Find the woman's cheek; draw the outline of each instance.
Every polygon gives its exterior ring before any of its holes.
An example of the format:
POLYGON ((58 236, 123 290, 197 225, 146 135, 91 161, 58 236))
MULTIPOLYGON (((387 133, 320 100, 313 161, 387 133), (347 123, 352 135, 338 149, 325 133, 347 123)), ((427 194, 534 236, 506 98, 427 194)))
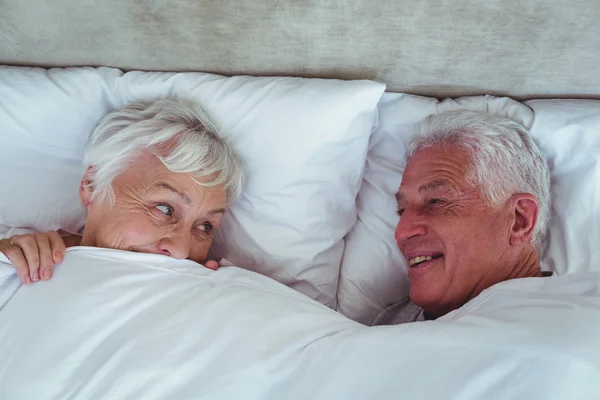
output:
POLYGON ((125 246, 133 246, 149 244, 157 241, 160 237, 160 229, 147 218, 141 218, 129 219, 127 222, 121 225, 123 227, 121 234, 125 246))
POLYGON ((191 253, 189 259, 190 259, 199 263, 204 263, 208 255, 209 248, 210 248, 211 241, 196 241, 192 244, 191 253))

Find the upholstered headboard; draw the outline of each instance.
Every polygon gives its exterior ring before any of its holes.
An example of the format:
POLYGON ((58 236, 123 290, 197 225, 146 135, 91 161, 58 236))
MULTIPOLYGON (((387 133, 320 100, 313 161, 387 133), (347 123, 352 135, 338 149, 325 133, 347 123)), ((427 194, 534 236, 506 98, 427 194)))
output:
POLYGON ((202 71, 224 74, 281 75, 341 78, 365 78, 386 82, 389 91, 400 91, 440 97, 484 93, 509 95, 518 98, 545 97, 600 97, 600 0, 515 0, 493 1, 467 0, 380 0, 168 0, 65 0, 58 2, 39 0, 0 0, 0 63, 13 65, 58 66, 107 65, 124 69, 202 71))

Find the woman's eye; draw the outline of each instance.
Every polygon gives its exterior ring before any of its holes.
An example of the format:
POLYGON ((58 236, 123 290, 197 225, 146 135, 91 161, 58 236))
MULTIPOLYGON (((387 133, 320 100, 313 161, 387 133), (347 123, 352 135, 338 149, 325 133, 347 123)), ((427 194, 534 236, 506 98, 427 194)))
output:
POLYGON ((199 230, 205 233, 210 233, 213 229, 214 228, 212 224, 208 223, 205 223, 199 226, 199 230))
POLYGON ((161 204, 156 206, 156 209, 162 213, 168 216, 172 216, 174 211, 172 207, 168 205, 164 204, 161 204))

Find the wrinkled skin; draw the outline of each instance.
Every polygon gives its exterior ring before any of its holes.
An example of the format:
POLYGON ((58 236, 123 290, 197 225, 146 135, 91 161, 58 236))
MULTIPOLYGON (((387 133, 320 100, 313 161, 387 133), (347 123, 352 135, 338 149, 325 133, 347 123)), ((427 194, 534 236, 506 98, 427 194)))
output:
POLYGON ((432 317, 438 317, 461 306, 487 288, 502 281, 515 278, 541 275, 537 253, 531 243, 531 236, 537 219, 538 203, 533 195, 525 193, 515 193, 499 205, 490 205, 480 191, 467 177, 472 160, 465 151, 453 146, 433 146, 419 151, 408 161, 397 196, 399 213, 401 217, 396 229, 395 236, 399 248, 409 263, 409 277, 411 281, 410 299, 432 317), (418 257, 433 257, 418 264, 423 259, 418 257))

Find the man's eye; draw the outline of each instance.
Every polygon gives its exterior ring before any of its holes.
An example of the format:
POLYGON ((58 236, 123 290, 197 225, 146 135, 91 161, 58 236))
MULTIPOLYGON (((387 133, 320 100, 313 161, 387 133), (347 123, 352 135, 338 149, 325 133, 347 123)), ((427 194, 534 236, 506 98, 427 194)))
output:
POLYGON ((441 199, 433 198, 435 199, 430 199, 428 202, 429 205, 435 205, 443 203, 443 200, 441 199))
POLYGON ((159 206, 158 204, 155 208, 162 213, 168 216, 172 216, 174 211, 172 207, 170 205, 164 204, 160 204, 159 206))
POLYGON ((400 216, 402 216, 403 212, 404 214, 405 209, 402 208, 397 210, 397 214, 400 216))
POLYGON ((208 223, 205 223, 199 226, 199 230, 205 233, 210 233, 214 228, 212 224, 208 223))

